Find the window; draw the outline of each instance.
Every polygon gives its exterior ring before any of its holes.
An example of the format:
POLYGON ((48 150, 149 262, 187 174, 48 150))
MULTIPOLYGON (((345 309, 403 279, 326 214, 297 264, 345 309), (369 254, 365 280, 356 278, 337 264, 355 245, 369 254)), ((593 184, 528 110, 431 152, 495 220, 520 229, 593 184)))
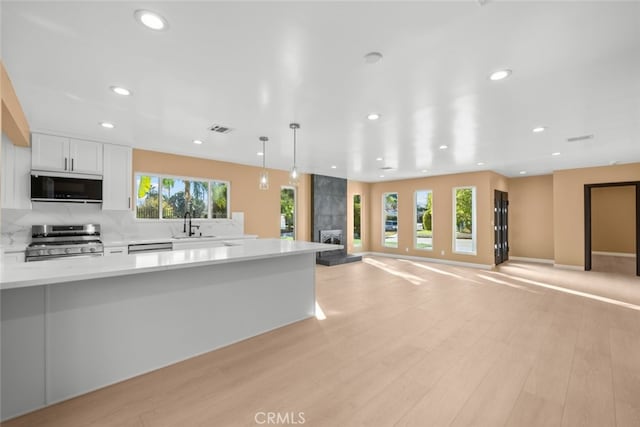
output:
POLYGON ((453 192, 454 198, 454 222, 453 251, 460 253, 476 254, 476 187, 462 187, 460 188, 454 188, 453 192))
POLYGON ((354 195, 353 198, 353 247, 362 247, 361 238, 361 195, 354 195))
POLYGON ((211 189, 212 211, 212 218, 229 218, 229 183, 222 181, 212 181, 210 184, 211 189))
POLYGON ((187 211, 191 212, 192 218, 229 218, 229 183, 224 181, 211 181, 194 178, 163 176, 140 174, 136 174, 136 219, 182 219, 187 211))
POLYGON ((383 247, 398 248, 398 193, 383 193, 383 213, 382 217, 383 221, 383 247))
POLYGON ((137 193, 136 204, 136 218, 145 219, 152 219, 159 218, 159 182, 157 176, 141 175, 136 175, 136 182, 137 193))
POLYGON ((296 198, 295 189, 291 187, 281 187, 281 204, 280 238, 287 240, 295 240, 295 230, 296 198))
POLYGON ((433 216, 432 191, 428 190, 418 190, 415 194, 415 238, 414 245, 416 249, 432 250, 433 246, 432 242, 433 236, 433 216))
POLYGON ((162 178, 162 219, 182 219, 187 211, 191 212, 192 218, 209 218, 208 199, 209 199, 208 182, 194 180, 174 178, 162 178))

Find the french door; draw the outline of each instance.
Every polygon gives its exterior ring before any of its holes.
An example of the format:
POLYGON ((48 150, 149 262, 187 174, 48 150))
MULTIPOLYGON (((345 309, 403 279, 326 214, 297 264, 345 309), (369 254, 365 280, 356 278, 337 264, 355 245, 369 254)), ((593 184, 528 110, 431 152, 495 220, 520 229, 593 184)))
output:
POLYGON ((495 264, 498 265, 508 260, 509 245, 508 242, 508 208, 509 204, 508 199, 508 193, 503 191, 495 190, 494 195, 494 242, 495 264))

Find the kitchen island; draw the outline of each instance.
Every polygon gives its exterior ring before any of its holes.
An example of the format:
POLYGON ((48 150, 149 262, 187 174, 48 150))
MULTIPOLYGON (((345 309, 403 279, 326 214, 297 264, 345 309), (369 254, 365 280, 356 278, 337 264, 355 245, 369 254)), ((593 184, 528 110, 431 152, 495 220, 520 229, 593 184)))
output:
POLYGON ((315 255, 317 251, 336 250, 335 245, 272 239, 243 240, 230 246, 179 250, 112 257, 75 258, 0 266, 0 287, 2 291, 2 420, 6 419, 233 343, 315 315, 315 255))

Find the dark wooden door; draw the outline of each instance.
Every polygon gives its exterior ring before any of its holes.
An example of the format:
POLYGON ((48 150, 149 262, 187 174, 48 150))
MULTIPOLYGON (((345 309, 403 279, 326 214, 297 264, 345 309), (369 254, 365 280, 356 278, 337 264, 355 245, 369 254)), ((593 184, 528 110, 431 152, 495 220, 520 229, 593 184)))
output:
POLYGON ((508 193, 503 191, 495 190, 494 195, 494 242, 495 264, 497 265, 509 260, 508 225, 508 212, 509 208, 508 193))

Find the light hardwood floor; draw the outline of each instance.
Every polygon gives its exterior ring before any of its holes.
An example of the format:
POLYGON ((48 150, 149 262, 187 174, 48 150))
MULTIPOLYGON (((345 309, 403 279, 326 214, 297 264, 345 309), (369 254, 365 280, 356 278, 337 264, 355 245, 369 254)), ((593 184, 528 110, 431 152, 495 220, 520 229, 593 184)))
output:
POLYGON ((300 411, 309 426, 640 426, 640 278, 619 275, 561 270, 549 266, 512 262, 494 272, 383 257, 367 257, 362 263, 317 268, 317 296, 327 319, 309 319, 4 423, 4 427, 31 426, 255 426, 257 412, 278 412, 301 424, 300 411))

